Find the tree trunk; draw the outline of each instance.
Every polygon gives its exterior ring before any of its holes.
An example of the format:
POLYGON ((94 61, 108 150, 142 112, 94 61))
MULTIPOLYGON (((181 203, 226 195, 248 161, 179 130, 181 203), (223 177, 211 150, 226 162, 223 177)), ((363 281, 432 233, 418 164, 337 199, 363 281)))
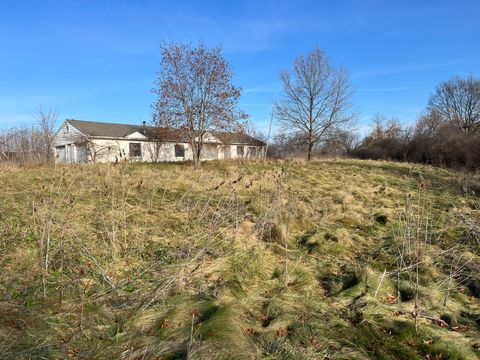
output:
POLYGON ((311 160, 311 156, 313 147, 313 143, 310 142, 308 145, 308 148, 307 161, 310 161, 311 160))
POLYGON ((192 148, 192 149, 194 161, 194 167, 195 169, 199 169, 201 166, 201 149, 202 145, 198 143, 192 148))

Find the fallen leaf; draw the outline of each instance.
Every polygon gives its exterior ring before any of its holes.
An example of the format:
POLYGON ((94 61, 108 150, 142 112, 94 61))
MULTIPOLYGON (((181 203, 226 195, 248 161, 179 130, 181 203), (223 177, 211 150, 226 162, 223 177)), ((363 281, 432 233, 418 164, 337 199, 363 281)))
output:
POLYGON ((94 279, 88 278, 83 278, 80 280, 83 285, 85 289, 88 289, 92 287, 92 286, 96 284, 96 281, 94 279))
POLYGON ((260 314, 257 318, 258 321, 262 322, 266 320, 267 318, 264 314, 260 314))
POLYGON ((393 304, 397 303, 397 297, 393 294, 387 294, 387 301, 389 304, 393 304))
POLYGON ((457 325, 459 326, 454 326, 450 328, 454 331, 461 332, 462 332, 466 330, 467 329, 466 326, 462 325, 457 325))
POLYGON ((447 328, 450 326, 443 320, 433 320, 433 322, 437 325, 441 327, 447 328))

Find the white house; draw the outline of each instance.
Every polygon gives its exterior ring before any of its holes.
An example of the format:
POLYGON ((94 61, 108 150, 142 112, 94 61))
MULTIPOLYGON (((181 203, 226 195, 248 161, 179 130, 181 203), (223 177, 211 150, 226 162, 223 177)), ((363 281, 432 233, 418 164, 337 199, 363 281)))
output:
MULTIPOLYGON (((186 130, 167 128, 160 128, 141 125, 132 125, 86 121, 67 119, 62 125, 55 135, 53 143, 55 154, 56 162, 61 163, 137 161, 142 162, 177 162, 193 160, 192 148, 189 143, 186 130)), ((215 132, 207 132, 203 140, 202 160, 264 157, 267 144, 243 133, 231 132, 215 132)))

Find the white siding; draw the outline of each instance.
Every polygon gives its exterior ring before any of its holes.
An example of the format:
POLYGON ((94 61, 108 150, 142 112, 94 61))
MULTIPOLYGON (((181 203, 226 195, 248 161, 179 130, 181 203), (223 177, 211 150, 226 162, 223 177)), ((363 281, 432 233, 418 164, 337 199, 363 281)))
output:
POLYGON ((76 146, 76 153, 77 159, 76 159, 78 163, 87 162, 88 162, 88 154, 87 145, 88 144, 84 143, 76 146))
POLYGON ((78 130, 66 122, 64 123, 57 132, 54 137, 53 145, 55 147, 69 144, 85 142, 86 136, 78 130))
POLYGON ((86 149, 85 144, 86 140, 86 136, 66 121, 55 134, 53 144, 56 162, 65 163, 75 163, 85 161, 86 155, 86 149))
POLYGON ((127 161, 160 162, 158 161, 176 162, 180 162, 193 159, 192 152, 189 144, 183 144, 185 147, 185 157, 175 157, 174 143, 158 143, 149 141, 135 140, 116 140, 94 139, 88 144, 89 148, 89 162, 104 162, 127 161), (142 155, 141 158, 131 159, 129 154, 130 150, 129 143, 140 143, 142 155))
POLYGON ((241 158, 245 157, 246 151, 246 146, 242 145, 231 145, 232 149, 232 154, 234 154, 233 157, 237 158, 241 158), (241 147, 243 148, 243 154, 239 154, 238 148, 241 147))
POLYGON ((232 158, 260 158, 264 156, 265 151, 265 147, 263 146, 253 146, 245 144, 237 144, 235 145, 231 145, 231 150, 232 158), (243 156, 239 151, 239 147, 243 148, 243 156))
MULTIPOLYGON (((185 149, 185 157, 175 157, 175 143, 171 142, 159 143, 146 140, 145 136, 137 132, 135 132, 122 139, 108 139, 94 138, 90 139, 66 121, 55 135, 53 145, 55 149, 56 161, 63 163, 96 162, 110 162, 131 161, 154 162, 180 162, 193 160, 193 154, 190 144, 186 143, 181 143, 185 149), (130 158, 130 143, 141 143, 141 157, 130 158)), ((207 134, 202 152, 202 160, 227 159, 245 157, 262 157, 264 152, 264 147, 231 144, 223 145, 218 144, 218 139, 210 134, 207 134), (243 146, 244 151, 243 156, 238 154, 238 146, 243 146)))
POLYGON ((147 140, 148 138, 144 135, 140 133, 137 131, 135 131, 135 132, 124 137, 127 139, 132 139, 147 140))
POLYGON ((220 145, 215 144, 211 144, 205 143, 202 148, 201 158, 204 160, 212 160, 219 159, 219 155, 220 145))
MULTIPOLYGON (((149 162, 180 162, 193 160, 193 154, 189 143, 178 143, 185 147, 185 157, 175 157, 175 143, 170 142, 166 143, 158 143, 149 141, 135 140, 117 140, 93 139, 89 144, 89 162, 96 162, 136 161, 149 162), (129 143, 141 143, 142 158, 131 159, 129 155, 129 143)), ((241 158, 237 153, 237 146, 244 146, 244 158, 262 157, 264 152, 264 148, 259 146, 237 145, 228 145, 204 144, 202 151, 202 160, 241 158), (252 151, 253 147, 256 150, 252 151)))

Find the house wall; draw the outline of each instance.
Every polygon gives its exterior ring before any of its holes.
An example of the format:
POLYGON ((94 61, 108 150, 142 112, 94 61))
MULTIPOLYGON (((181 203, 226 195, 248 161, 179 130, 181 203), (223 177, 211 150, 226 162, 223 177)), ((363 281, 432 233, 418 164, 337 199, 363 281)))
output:
POLYGON ((64 123, 60 128, 55 135, 53 143, 54 151, 56 162, 65 163, 74 163, 86 161, 86 136, 74 127, 66 123, 64 123))
POLYGON ((265 146, 259 146, 241 145, 236 144, 238 145, 230 145, 230 148, 231 158, 253 158, 264 157, 265 151, 265 146), (243 147, 243 156, 239 151, 239 147, 243 147))
POLYGON ((204 143, 202 149, 201 158, 204 160, 212 160, 219 159, 220 157, 221 149, 221 145, 204 143))
POLYGON ((60 128, 55 135, 53 145, 55 147, 64 145, 84 142, 86 140, 86 136, 74 127, 68 124, 64 123, 60 128), (67 130, 67 125, 69 126, 67 130))
MULTIPOLYGON (((185 148, 185 157, 175 157, 175 143, 159 143, 141 140, 120 140, 92 139, 89 145, 89 162, 96 162, 134 161, 151 162, 180 162, 193 160, 193 154, 190 144, 186 143, 181 143, 185 148), (130 158, 129 153, 129 144, 137 142, 141 144, 142 158, 130 158)), ((237 154, 237 145, 204 144, 202 151, 202 160, 229 159, 243 157, 237 154)), ((262 157, 264 153, 264 147, 256 147, 244 145, 244 158, 262 157), (251 151, 255 148, 256 155, 251 151)))
POLYGON ((185 143, 179 143, 179 145, 183 145, 185 149, 185 157, 175 157, 175 147, 176 143, 163 143, 149 142, 142 144, 142 154, 145 154, 143 161, 150 162, 181 162, 186 161, 193 160, 193 153, 191 148, 189 144, 185 143))
POLYGON ((85 143, 83 143, 76 146, 76 162, 79 163, 88 162, 88 151, 87 144, 85 143))
POLYGON ((120 140, 98 139, 92 139, 89 143, 89 160, 92 162, 104 162, 127 161, 132 161, 155 162, 159 161, 174 162, 180 162, 193 159, 193 155, 189 144, 183 144, 185 148, 185 157, 175 157, 175 143, 162 143, 140 140, 120 140), (141 158, 130 158, 130 143, 140 143, 142 156, 141 158))
MULTIPOLYGON (((186 143, 182 143, 185 149, 185 157, 175 157, 175 143, 171 142, 160 143, 146 140, 142 134, 136 133, 130 135, 124 139, 99 139, 101 138, 88 139, 84 134, 68 123, 64 123, 56 134, 53 143, 57 163, 104 162, 131 161, 154 162, 180 162, 193 160, 193 154, 190 144, 186 143), (130 158, 130 143, 140 143, 142 156, 137 158, 130 158)), ((246 145, 222 145, 206 142, 202 150, 202 160, 261 157, 264 153, 264 147, 253 147, 246 145), (243 146, 244 149, 243 156, 238 153, 238 146, 243 146)), ((219 141, 213 137, 206 139, 208 141, 219 141)))

